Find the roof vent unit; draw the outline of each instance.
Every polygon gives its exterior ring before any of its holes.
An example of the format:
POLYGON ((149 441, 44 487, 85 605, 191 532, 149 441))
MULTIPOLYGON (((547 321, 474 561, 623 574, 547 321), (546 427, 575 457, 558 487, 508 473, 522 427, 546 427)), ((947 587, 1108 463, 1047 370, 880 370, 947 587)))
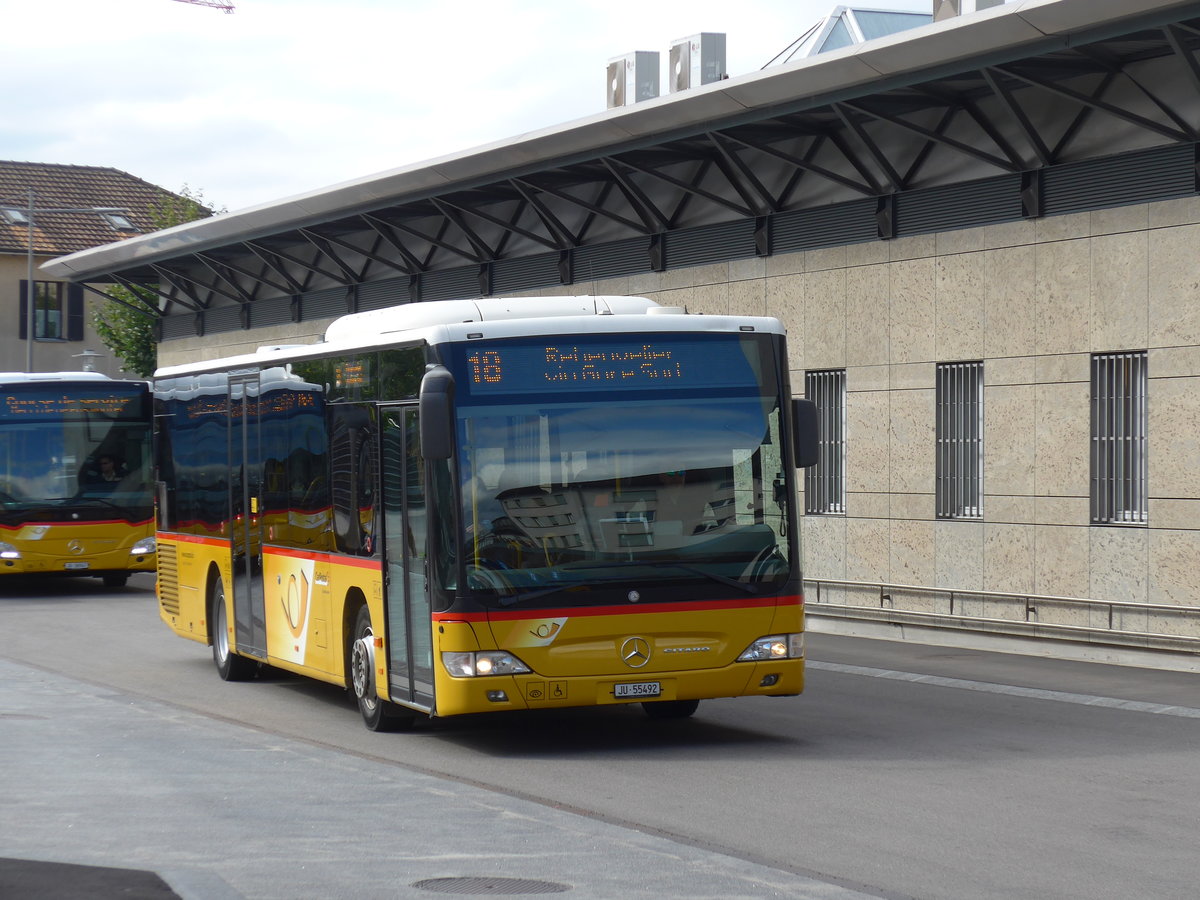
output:
POLYGON ((727 77, 726 54, 726 35, 722 33, 702 33, 673 41, 669 53, 669 89, 673 93, 721 80, 727 77))
POLYGON ((607 108, 611 109, 658 97, 660 90, 660 54, 655 51, 634 51, 623 56, 610 59, 607 68, 607 108))
POLYGON ((934 22, 983 10, 994 7, 1003 5, 1007 0, 933 0, 932 8, 934 22))

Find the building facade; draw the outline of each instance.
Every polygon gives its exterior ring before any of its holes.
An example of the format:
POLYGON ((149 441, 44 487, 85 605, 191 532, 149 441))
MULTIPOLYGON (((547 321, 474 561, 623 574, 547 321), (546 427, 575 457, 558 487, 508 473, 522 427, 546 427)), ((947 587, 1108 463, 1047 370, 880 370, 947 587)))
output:
POLYGON ((95 332, 93 321, 96 305, 108 302, 97 292, 41 272, 40 266, 52 258, 156 230, 154 209, 171 193, 118 170, 100 167, 0 161, 0 306, 10 327, 0 329, 0 357, 6 370, 43 372, 91 369, 112 376, 121 375, 121 360, 113 357, 95 332), (34 300, 32 321, 26 311, 31 267, 34 300))

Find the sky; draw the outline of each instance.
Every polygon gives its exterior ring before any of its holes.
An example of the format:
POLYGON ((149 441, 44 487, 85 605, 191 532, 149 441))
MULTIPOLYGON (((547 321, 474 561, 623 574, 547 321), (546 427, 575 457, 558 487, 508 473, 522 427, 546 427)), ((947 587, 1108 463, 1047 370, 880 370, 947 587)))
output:
MULTIPOLYGON (((837 6, 835 0, 653 0, 649 2, 546 0, 431 2, 424 0, 232 0, 234 13, 177 0, 0 0, 4 35, 0 75, 0 159, 113 167, 175 192, 185 187, 215 209, 238 210, 588 117, 604 111, 607 61, 635 50, 659 50, 664 73, 672 41, 704 32, 726 33, 728 71, 732 77, 758 71, 837 6)), ((932 0, 864 0, 861 7, 930 11, 932 0)))

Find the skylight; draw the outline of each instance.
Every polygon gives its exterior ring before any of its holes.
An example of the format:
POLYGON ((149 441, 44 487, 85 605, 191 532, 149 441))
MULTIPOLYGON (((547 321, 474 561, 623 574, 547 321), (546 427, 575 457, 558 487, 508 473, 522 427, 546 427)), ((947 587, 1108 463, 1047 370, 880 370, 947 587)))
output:
POLYGON ((113 212, 105 212, 100 214, 114 229, 119 231, 138 232, 139 230, 125 214, 113 212))

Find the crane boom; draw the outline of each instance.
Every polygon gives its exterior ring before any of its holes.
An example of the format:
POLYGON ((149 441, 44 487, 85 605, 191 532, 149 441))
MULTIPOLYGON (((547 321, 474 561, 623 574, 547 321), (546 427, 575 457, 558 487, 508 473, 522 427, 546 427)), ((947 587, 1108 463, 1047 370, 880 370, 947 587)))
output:
POLYGON ((219 2, 216 0, 176 0, 176 2, 183 2, 198 5, 206 6, 223 10, 227 14, 235 12, 233 3, 219 2))

